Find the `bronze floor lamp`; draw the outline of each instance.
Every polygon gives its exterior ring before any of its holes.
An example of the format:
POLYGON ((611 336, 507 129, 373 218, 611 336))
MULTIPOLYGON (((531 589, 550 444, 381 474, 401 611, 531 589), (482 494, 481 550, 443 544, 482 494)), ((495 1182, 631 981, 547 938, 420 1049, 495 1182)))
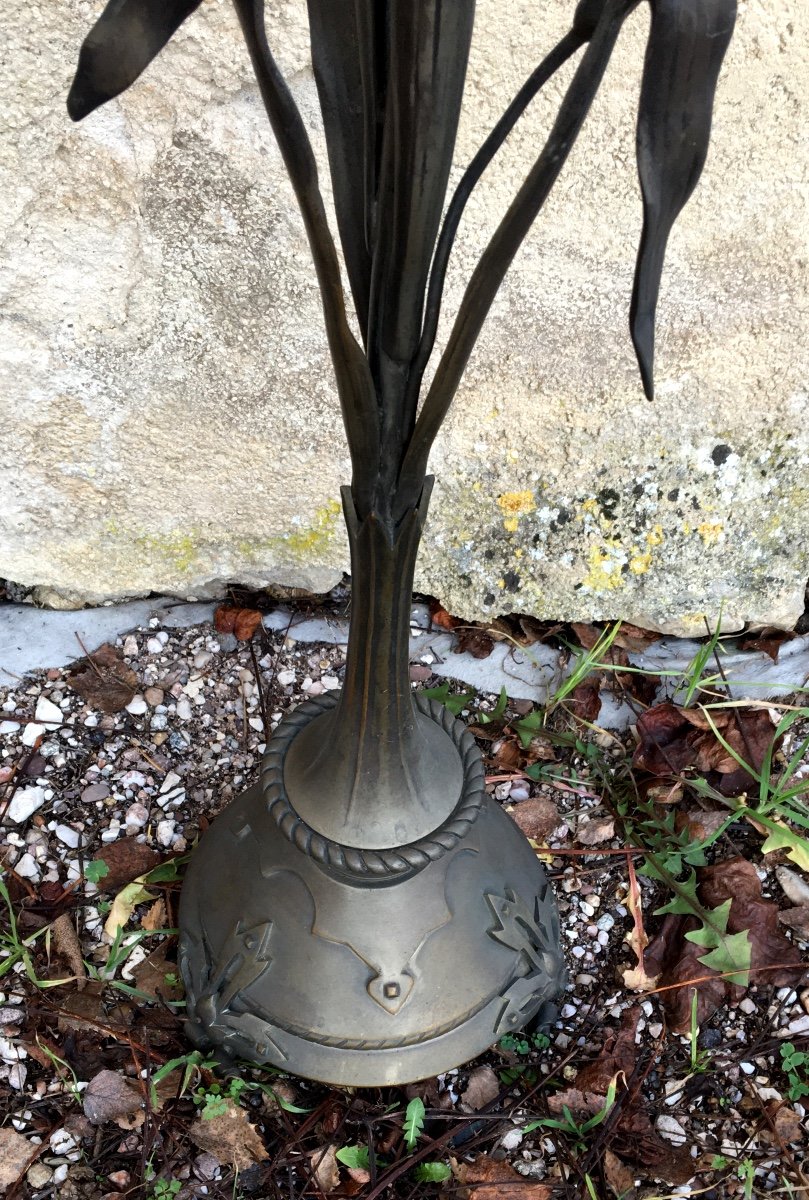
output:
MULTIPOLYGON (((564 164, 602 79, 622 25, 641 0, 580 0, 569 31, 526 81, 470 164, 443 214, 474 20, 474 0, 308 0, 312 58, 325 130, 338 228, 355 317, 349 316, 312 150, 300 113, 271 52, 263 0, 234 0, 267 113, 298 199, 314 262, 352 465, 343 503, 351 550, 352 616, 343 692, 304 702, 280 724, 265 751, 260 782, 222 813, 192 857, 180 904, 180 959, 187 992, 189 1036, 229 1065, 245 1059, 347 1086, 398 1083, 436 1074, 469 1058, 533 1018, 548 1022, 564 978, 558 919, 543 869, 525 839, 486 791, 481 759, 471 734, 440 704, 412 691, 408 668, 408 636, 414 566, 429 502, 428 456, 496 292, 564 164), (464 206, 481 175, 537 91, 574 54, 581 55, 547 140, 470 278, 429 387, 421 384, 434 346, 448 260, 464 206)), ((652 397, 654 316, 666 242, 674 220, 695 187, 706 158, 715 86, 735 18, 735 0, 649 0, 652 18, 639 106, 636 150, 645 211, 629 319, 645 392, 652 397)), ((83 46, 67 107, 77 121, 130 86, 201 0, 110 0, 83 46)))

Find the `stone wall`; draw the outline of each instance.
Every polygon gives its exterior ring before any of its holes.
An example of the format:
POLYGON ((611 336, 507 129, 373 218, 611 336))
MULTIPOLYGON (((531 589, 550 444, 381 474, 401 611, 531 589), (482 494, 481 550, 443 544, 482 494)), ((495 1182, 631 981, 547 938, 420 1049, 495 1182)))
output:
MULTIPOLYGON (((59 598, 96 600, 156 592, 202 597, 233 581, 327 589, 348 566, 337 495, 349 471, 316 293, 298 212, 263 114, 231 8, 225 0, 207 0, 130 93, 73 128, 63 107, 79 43, 101 6, 94 0, 9 0, 3 14, 7 43, 3 75, 1 333, 0 574, 59 598)), ((712 148, 703 181, 674 233, 661 295, 656 402, 643 399, 627 331, 627 314, 641 213, 634 164, 634 122, 648 15, 642 8, 630 19, 593 111, 561 181, 506 279, 432 460, 438 479, 417 584, 468 618, 514 609, 553 618, 623 618, 675 631, 702 630, 703 617, 793 624, 803 608, 809 509, 805 271, 807 214, 805 119, 809 50, 807 8, 793 0, 745 0, 720 84, 712 148)), ((480 0, 457 160, 464 163, 530 69, 565 28, 573 0, 480 0)), ((444 313, 453 313, 476 258, 537 151, 564 86, 560 79, 531 108, 470 203, 451 268, 444 313)), ((271 0, 268 24, 281 62, 323 157, 302 0, 271 0)))

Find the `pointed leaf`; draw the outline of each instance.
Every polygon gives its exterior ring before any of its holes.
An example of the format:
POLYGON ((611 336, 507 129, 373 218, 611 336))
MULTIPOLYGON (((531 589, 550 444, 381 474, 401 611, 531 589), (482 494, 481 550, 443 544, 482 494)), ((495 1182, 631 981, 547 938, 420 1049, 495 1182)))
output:
POLYGON ((674 222, 694 190, 706 160, 717 77, 732 34, 736 13, 736 0, 651 0, 652 22, 644 67, 637 132, 637 163, 643 197, 643 228, 638 256, 630 312, 630 329, 647 398, 653 398, 654 331, 656 309, 667 240, 674 222))
POLYGON ((415 1147, 419 1137, 423 1130, 425 1115, 425 1105, 419 1097, 414 1097, 409 1101, 406 1111, 403 1127, 405 1143, 408 1150, 412 1151, 415 1147))
POLYGON ((132 84, 171 38, 182 23, 200 4, 202 0, 110 0, 81 47, 77 72, 70 91, 67 104, 69 114, 74 121, 80 120, 104 103, 120 94, 132 84))
POLYGON ((366 331, 371 265, 368 238, 370 215, 375 188, 377 80, 384 68, 375 52, 375 6, 372 0, 350 5, 337 4, 332 0, 308 0, 308 8, 313 65, 325 130, 337 221, 351 287, 361 329, 366 331))

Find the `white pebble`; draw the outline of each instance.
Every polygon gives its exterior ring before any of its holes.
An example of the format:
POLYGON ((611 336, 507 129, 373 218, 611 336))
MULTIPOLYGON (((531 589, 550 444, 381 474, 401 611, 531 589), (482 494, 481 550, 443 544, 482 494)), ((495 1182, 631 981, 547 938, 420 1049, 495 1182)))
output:
POLYGON ((615 924, 615 920, 608 912, 599 917, 596 923, 598 929, 605 932, 611 930, 615 924))
POLYGON ((181 720, 186 721, 191 720, 193 715, 192 707, 189 699, 185 697, 182 697, 178 699, 176 706, 176 711, 177 715, 181 720))
POLYGON ((741 1070, 747 1075, 753 1075, 756 1069, 754 1064, 746 1061, 742 1061, 739 1065, 741 1070))
POLYGON ((583 946, 577 945, 572 948, 572 953, 574 957, 579 958, 583 958, 586 952, 583 946))
POLYGON ((117 819, 113 819, 110 823, 109 827, 101 832, 101 842, 110 843, 116 840, 120 832, 120 823, 117 819))
POLYGON ((66 1155, 77 1148, 77 1144, 73 1136, 62 1127, 52 1133, 49 1140, 51 1148, 54 1154, 61 1155, 66 1155))
POLYGON ((518 1129, 512 1129, 503 1136, 501 1140, 501 1146, 508 1151, 514 1149, 520 1145, 523 1139, 524 1135, 522 1131, 518 1129))
POLYGON ((64 824, 57 824, 54 832, 57 838, 67 846, 74 849, 78 847, 80 838, 79 832, 72 827, 64 824))
POLYGON ((16 1063, 9 1068, 8 1075, 8 1081, 11 1087, 20 1092, 24 1089, 27 1077, 27 1067, 21 1063, 16 1063))
POLYGON ((249 725, 253 730, 263 734, 264 728, 264 723, 262 717, 252 717, 247 720, 249 725))
POLYGON ((62 724, 63 719, 63 715, 60 709, 51 701, 44 696, 40 696, 37 703, 35 713, 35 720, 43 724, 48 728, 53 729, 62 724))
POLYGON ((333 675, 325 675, 320 678, 326 691, 339 690, 341 685, 339 679, 333 675))
POLYGON ((66 1164, 61 1164, 55 1168, 53 1176, 53 1183, 59 1185, 65 1181, 67 1177, 69 1168, 69 1164, 65 1163, 66 1164))
POLYGON ((570 1018, 576 1016, 578 1012, 576 1006, 569 1004, 565 1004, 560 1011, 560 1018, 570 1018))
POLYGON ((787 1028, 790 1034, 801 1034, 809 1032, 809 1014, 806 1014, 790 1022, 787 1028))
POLYGON ((601 946, 606 947, 609 943, 609 934, 604 930, 599 930, 597 934, 597 943, 601 946))
POLYGON ((46 802, 45 789, 39 786, 32 786, 16 791, 6 811, 6 819, 16 823, 20 823, 26 820, 46 802))
POLYGON ((40 871, 36 861, 31 853, 25 853, 19 859, 14 868, 17 874, 23 878, 35 880, 39 879, 40 871))
POLYGON ((739 1004, 740 1010, 748 1015, 752 1015, 758 1010, 755 1002, 748 997, 744 997, 739 1004))
POLYGON ((655 1123, 657 1129, 661 1136, 676 1145, 684 1145, 686 1138, 686 1132, 680 1123, 672 1116, 668 1114, 661 1114, 655 1123))
POLYGON ((296 674, 293 670, 284 670, 279 672, 276 678, 279 685, 283 687, 291 686, 295 682, 296 674))
POLYGON ((203 651, 195 655, 193 662, 195 668, 202 670, 212 661, 213 655, 209 652, 203 651))
POLYGON ((147 712, 148 707, 145 698, 141 695, 137 693, 126 707, 126 711, 133 715, 141 715, 147 712))
POLYGON ((511 786, 510 795, 510 799, 516 801, 520 801, 528 799, 530 794, 528 789, 523 784, 511 786))
POLYGON ((156 837, 159 844, 166 848, 171 847, 174 836, 174 832, 176 823, 173 819, 165 819, 158 822, 156 830, 156 837))
POLYGON ((581 912, 588 917, 594 916, 595 910, 593 906, 588 903, 584 901, 580 901, 579 907, 581 912))
POLYGON ((123 645, 123 653, 125 657, 133 658, 138 656, 139 650, 138 643, 136 637, 132 635, 128 635, 125 639, 123 645))
POLYGON ((177 787, 181 782, 181 778, 175 771, 169 771, 166 775, 159 790, 161 794, 171 791, 177 787))
POLYGON ((21 738, 21 741, 24 746, 33 747, 40 737, 44 735, 46 731, 46 726, 31 722, 25 725, 21 738))

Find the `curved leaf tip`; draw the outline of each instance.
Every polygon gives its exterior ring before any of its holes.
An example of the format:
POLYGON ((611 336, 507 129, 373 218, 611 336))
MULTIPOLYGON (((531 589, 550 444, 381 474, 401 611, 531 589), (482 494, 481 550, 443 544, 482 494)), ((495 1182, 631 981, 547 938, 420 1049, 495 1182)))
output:
POLYGON ((707 156, 714 98, 719 71, 732 34, 736 15, 736 0, 650 0, 652 20, 644 67, 637 128, 637 163, 643 199, 643 228, 638 252, 630 313, 630 329, 646 396, 653 399, 655 316, 666 247, 671 228, 697 185, 707 156))
POLYGON ((76 122, 104 103, 120 94, 132 84, 165 45, 183 22, 200 4, 202 0, 110 0, 81 47, 77 71, 67 99, 68 114, 76 122))

